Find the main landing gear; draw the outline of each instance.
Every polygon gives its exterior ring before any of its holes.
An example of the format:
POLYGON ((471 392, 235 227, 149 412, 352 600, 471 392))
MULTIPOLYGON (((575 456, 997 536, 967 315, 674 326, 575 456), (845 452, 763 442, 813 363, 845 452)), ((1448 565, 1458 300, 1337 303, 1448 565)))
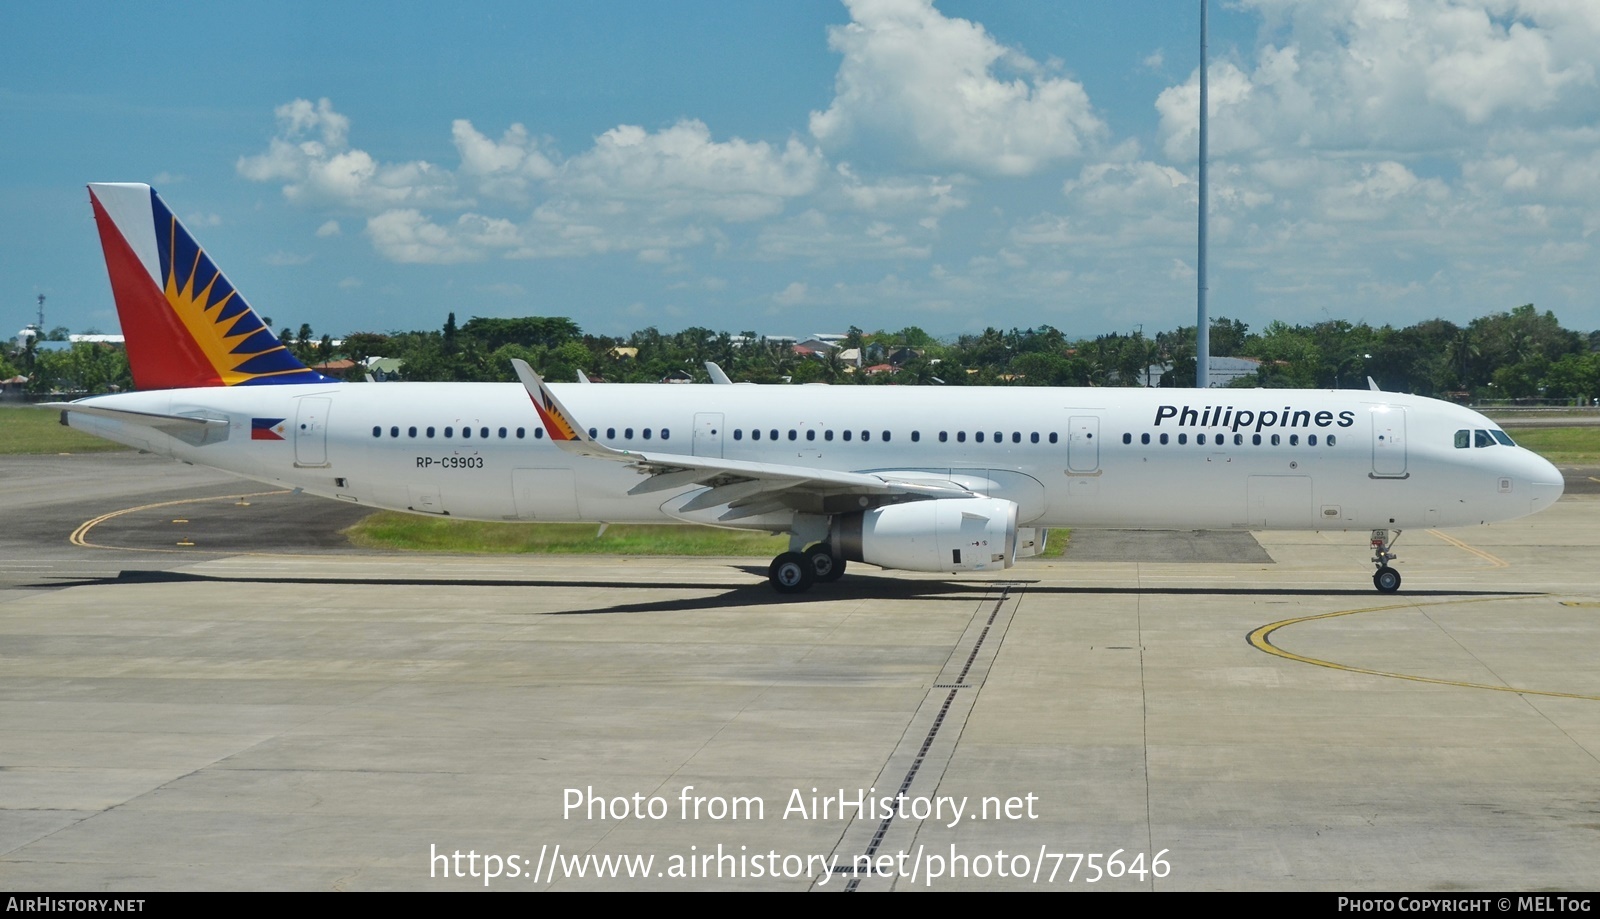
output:
POLYGON ((772 587, 780 593, 790 594, 804 592, 817 582, 830 582, 838 580, 846 569, 846 560, 835 552, 827 543, 818 543, 801 552, 794 551, 782 553, 775 558, 769 567, 768 577, 772 587))
POLYGON ((1378 591, 1384 593, 1393 593, 1398 591, 1402 581, 1400 573, 1388 564, 1397 557, 1391 550, 1401 534, 1402 530, 1395 530, 1393 538, 1389 538, 1389 531, 1385 529, 1373 529, 1371 536, 1371 545, 1374 553, 1372 561, 1377 567, 1373 577, 1373 584, 1378 591))

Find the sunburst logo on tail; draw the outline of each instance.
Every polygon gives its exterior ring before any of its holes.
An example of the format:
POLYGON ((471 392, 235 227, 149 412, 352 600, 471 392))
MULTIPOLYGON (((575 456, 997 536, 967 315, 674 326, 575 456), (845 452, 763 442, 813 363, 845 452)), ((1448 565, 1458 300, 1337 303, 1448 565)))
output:
POLYGON ((307 368, 280 342, 156 195, 152 195, 152 208, 156 224, 165 299, 225 385, 268 383, 306 383, 333 382, 328 378, 307 368))

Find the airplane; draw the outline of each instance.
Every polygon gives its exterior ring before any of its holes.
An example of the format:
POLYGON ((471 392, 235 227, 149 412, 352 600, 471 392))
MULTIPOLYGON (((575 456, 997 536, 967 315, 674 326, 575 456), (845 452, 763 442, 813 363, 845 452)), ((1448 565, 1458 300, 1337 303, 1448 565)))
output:
POLYGON ((148 184, 88 185, 137 391, 49 404, 69 426, 131 447, 361 506, 477 520, 697 524, 789 534, 789 549, 771 560, 767 579, 779 593, 798 593, 842 576, 849 561, 902 570, 951 573, 1002 570, 1041 550, 1051 527, 1175 529, 1370 531, 1374 587, 1388 594, 1401 587, 1392 547, 1404 529, 1466 526, 1518 518, 1547 508, 1564 493, 1562 474, 1476 411, 1430 398, 1368 390, 764 386, 722 385, 549 384, 523 362, 514 362, 520 383, 348 383, 330 379, 303 365, 280 343, 148 184))

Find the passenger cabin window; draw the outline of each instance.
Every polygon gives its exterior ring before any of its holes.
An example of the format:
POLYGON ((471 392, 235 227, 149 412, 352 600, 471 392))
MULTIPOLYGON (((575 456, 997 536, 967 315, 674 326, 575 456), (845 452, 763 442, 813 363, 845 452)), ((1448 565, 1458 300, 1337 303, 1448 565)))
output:
POLYGON ((1165 445, 1169 443, 1169 433, 1161 433, 1159 438, 1162 445, 1165 445))
MULTIPOLYGON (((1034 444, 1039 443, 1040 439, 1038 432, 1032 432, 1030 435, 1030 442, 1034 444)), ((1148 443, 1148 437, 1146 434, 1146 438, 1145 442, 1148 443)))
POLYGON ((1178 436, 1177 441, 1179 445, 1186 445, 1187 443, 1188 437, 1186 433, 1179 433, 1178 436))
POLYGON ((1058 443, 1058 434, 1055 432, 1050 432, 1048 437, 1049 443, 1054 444, 1058 443))
POLYGON ((1142 433, 1141 436, 1141 444, 1147 445, 1151 443, 1151 438, 1149 433, 1142 433))
POLYGON ((910 436, 913 443, 920 442, 920 431, 913 430, 910 436))
POLYGON ((544 429, 541 427, 534 429, 534 435, 536 439, 544 439, 544 429))
POLYGON ((1124 433, 1123 438, 1123 444, 1132 444, 1132 437, 1131 433, 1124 433))

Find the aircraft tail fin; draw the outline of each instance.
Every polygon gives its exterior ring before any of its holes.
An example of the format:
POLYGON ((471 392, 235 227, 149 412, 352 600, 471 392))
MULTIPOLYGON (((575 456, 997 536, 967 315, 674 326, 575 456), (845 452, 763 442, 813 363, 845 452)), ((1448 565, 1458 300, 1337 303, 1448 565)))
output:
POLYGON ((140 390, 266 384, 338 382, 307 367, 284 346, 237 291, 149 185, 127 183, 96 183, 88 186, 135 383, 140 390))

